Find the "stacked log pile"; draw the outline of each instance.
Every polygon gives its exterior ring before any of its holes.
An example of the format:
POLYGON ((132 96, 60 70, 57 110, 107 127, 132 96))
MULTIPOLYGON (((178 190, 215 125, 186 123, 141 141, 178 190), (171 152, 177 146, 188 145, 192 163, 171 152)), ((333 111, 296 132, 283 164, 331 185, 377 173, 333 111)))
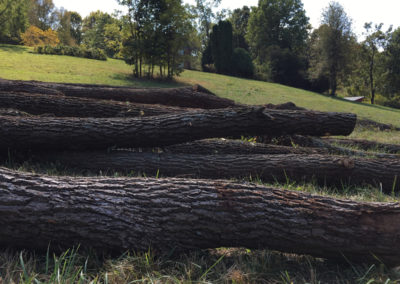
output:
POLYGON ((57 246, 66 247, 81 244, 104 250, 121 251, 128 249, 148 249, 149 245, 158 250, 227 247, 269 248, 285 252, 302 253, 329 258, 340 258, 344 255, 348 258, 357 261, 371 260, 377 257, 388 264, 399 264, 400 226, 397 222, 400 212, 399 204, 354 202, 323 197, 232 180, 255 178, 266 183, 294 181, 299 182, 315 182, 321 185, 337 187, 373 185, 388 193, 399 190, 400 165, 397 153, 385 154, 349 150, 319 136, 350 135, 356 124, 356 116, 348 113, 328 113, 305 110, 292 104, 257 106, 240 105, 226 99, 220 98, 200 86, 165 89, 136 89, 121 87, 0 80, 0 154, 6 155, 11 151, 22 153, 24 158, 40 162, 55 162, 81 171, 136 173, 136 178, 116 178, 98 177, 86 178, 41 176, 0 168, 0 245, 40 249, 47 248, 49 242, 57 246), (246 142, 240 137, 258 136, 276 144, 246 142), (143 174, 158 178, 142 178, 143 174))

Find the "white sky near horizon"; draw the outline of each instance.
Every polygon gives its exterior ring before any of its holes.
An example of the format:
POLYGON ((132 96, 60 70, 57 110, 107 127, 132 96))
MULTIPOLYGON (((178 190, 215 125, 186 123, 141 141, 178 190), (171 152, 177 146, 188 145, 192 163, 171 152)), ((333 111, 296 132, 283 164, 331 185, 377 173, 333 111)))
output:
MULTIPOLYGON (((363 28, 365 22, 384 23, 384 31, 391 25, 395 28, 400 27, 400 18, 399 14, 400 8, 400 0, 337 0, 344 8, 348 16, 352 19, 354 32, 360 37, 362 36, 363 28)), ((57 7, 63 7, 68 10, 78 12, 84 17, 93 11, 99 10, 110 13, 114 12, 114 10, 123 10, 123 7, 119 6, 116 0, 52 0, 57 7)), ((310 22, 314 28, 319 27, 322 11, 332 0, 302 0, 307 15, 310 19, 310 22)), ((245 5, 250 6, 257 6, 259 0, 222 0, 221 8, 233 9, 241 7, 245 5)), ((182 0, 186 3, 194 4, 194 0, 182 0)))

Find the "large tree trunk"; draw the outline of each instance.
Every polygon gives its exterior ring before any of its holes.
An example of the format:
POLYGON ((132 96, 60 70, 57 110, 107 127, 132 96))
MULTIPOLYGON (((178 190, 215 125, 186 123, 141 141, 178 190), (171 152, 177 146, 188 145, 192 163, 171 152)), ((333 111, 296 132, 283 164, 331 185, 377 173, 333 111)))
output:
POLYGON ((206 139, 163 147, 159 149, 150 148, 128 149, 116 149, 119 150, 128 150, 134 152, 153 152, 156 150, 159 152, 189 154, 235 154, 239 155, 246 154, 330 154, 361 157, 371 157, 391 159, 400 159, 400 155, 358 151, 348 149, 340 147, 333 146, 320 139, 312 137, 306 137, 303 139, 309 139, 314 140, 313 147, 309 145, 305 147, 300 147, 295 144, 291 144, 283 146, 272 144, 259 143, 228 139, 206 139))
MULTIPOLYGON (((234 154, 238 155, 259 154, 327 154, 331 153, 327 149, 317 148, 307 148, 299 147, 283 146, 259 143, 250 142, 238 140, 224 139, 205 139, 196 141, 173 145, 161 148, 159 152, 182 154, 200 154, 204 155, 223 154, 234 154)), ((127 149, 136 152, 140 151, 142 152, 149 151, 149 149, 127 149)))
POLYGON ((264 137, 264 143, 273 143, 277 145, 282 146, 310 147, 313 149, 322 149, 332 154, 344 155, 348 156, 367 157, 373 157, 387 159, 400 159, 400 156, 397 154, 390 154, 375 152, 367 152, 355 150, 334 145, 331 144, 330 141, 334 141, 336 139, 321 139, 316 137, 312 137, 299 135, 286 135, 272 138, 270 137, 264 137))
POLYGON ((321 185, 335 186, 341 188, 345 185, 365 185, 369 184, 382 189, 386 193, 400 190, 400 166, 400 160, 353 158, 337 156, 307 154, 249 155, 210 155, 138 153, 119 151, 110 153, 96 152, 72 152, 44 154, 39 160, 56 161, 63 165, 78 169, 99 172, 117 171, 127 173, 144 173, 148 175, 158 174, 162 176, 225 179, 236 178, 255 178, 267 182, 285 182, 289 181, 304 182, 316 182, 321 185))
POLYGON ((99 87, 91 85, 87 86, 81 85, 50 83, 30 81, 20 81, 0 80, 0 91, 7 91, 52 94, 63 94, 67 96, 90 98, 120 101, 126 101, 145 104, 158 104, 182 107, 210 109, 216 109, 237 106, 234 101, 216 96, 204 88, 198 85, 189 87, 173 88, 155 88, 139 89, 124 87, 103 86, 99 87))
POLYGON ((360 148, 364 150, 378 150, 385 151, 389 153, 399 154, 400 152, 400 145, 395 144, 391 144, 381 143, 373 141, 357 139, 334 139, 330 138, 328 139, 322 139, 325 141, 329 143, 334 143, 346 146, 355 146, 360 148))
POLYGON ((189 109, 156 105, 125 103, 121 102, 89 99, 68 97, 57 95, 50 95, 23 93, 4 92, 0 91, 0 108, 12 108, 27 112, 34 115, 53 115, 59 117, 97 117, 101 118, 114 117, 126 117, 149 116, 153 116, 171 113, 187 111, 189 109))
POLYGON ((367 203, 335 199, 256 185, 223 181, 176 179, 114 178, 81 178, 41 176, 15 172, 0 167, 0 245, 10 247, 46 249, 51 242, 52 247, 68 248, 78 244, 85 247, 120 252, 130 249, 147 250, 151 247, 158 250, 228 247, 266 248, 285 252, 307 254, 319 257, 343 259, 343 254, 350 260, 361 262, 376 261, 375 256, 388 265, 400 264, 400 207, 398 203, 367 203))
POLYGON ((337 113, 326 113, 307 111, 271 110, 262 107, 242 107, 230 109, 197 111, 151 117, 122 119, 116 118, 79 118, 73 118, 23 117, 0 117, 0 149, 40 150, 61 149, 102 149, 113 146, 122 147, 150 147, 170 145, 207 138, 214 138, 245 135, 280 135, 286 133, 294 133, 319 136, 331 134, 342 135, 348 135, 353 131, 356 121, 355 114, 337 113))

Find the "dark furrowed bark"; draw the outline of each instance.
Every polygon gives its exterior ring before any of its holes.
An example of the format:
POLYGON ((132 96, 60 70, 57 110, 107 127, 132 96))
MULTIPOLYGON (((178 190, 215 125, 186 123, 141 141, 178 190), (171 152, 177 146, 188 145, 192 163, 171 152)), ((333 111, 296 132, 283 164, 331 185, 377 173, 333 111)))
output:
POLYGON ((111 101, 67 97, 58 95, 48 95, 24 93, 4 92, 0 91, 0 107, 17 109, 35 115, 53 115, 59 117, 97 117, 101 118, 114 117, 126 117, 153 116, 178 112, 189 111, 187 109, 157 105, 136 104, 111 101))
MULTIPOLYGON (((265 143, 273 143, 277 145, 283 146, 310 147, 313 149, 319 148, 327 151, 332 154, 333 154, 362 157, 373 157, 387 159, 400 159, 400 156, 396 154, 390 154, 375 152, 368 152, 360 151, 333 145, 329 142, 339 141, 340 140, 328 138, 321 139, 316 137, 312 137, 299 135, 286 135, 281 137, 267 138, 263 137, 265 143)), ((375 142, 366 141, 366 143, 372 145, 376 145, 375 142)), ((343 145, 350 146, 354 146, 350 143, 343 143, 343 145)), ((396 145, 394 145, 393 149, 396 149, 396 145)), ((379 148, 376 150, 384 150, 379 148)), ((350 138, 349 141, 353 141, 350 138)), ((342 139, 341 141, 347 139, 342 139)))
POLYGON ((95 152, 73 152, 44 154, 36 158, 40 160, 51 161, 81 170, 88 170, 96 172, 100 170, 104 172, 111 171, 145 173, 149 175, 159 174, 163 176, 181 177, 220 178, 255 178, 269 183, 290 181, 303 182, 315 182, 321 185, 335 186, 340 189, 345 185, 355 185, 360 186, 369 184, 382 189, 386 193, 400 190, 400 182, 396 181, 400 178, 400 160, 386 159, 371 159, 305 154, 249 155, 211 155, 138 153, 118 151, 109 153, 95 152))
MULTIPOLYGON (((203 154, 207 155, 216 154, 238 154, 236 155, 245 154, 329 154, 328 150, 320 148, 307 148, 275 145, 228 139, 206 139, 163 147, 160 152, 180 154, 203 154)), ((132 149, 133 152, 138 150, 132 149)))
POLYGON ((207 138, 234 137, 242 135, 280 135, 288 133, 295 133, 309 135, 326 135, 330 134, 343 135, 350 134, 354 129, 356 118, 355 114, 337 113, 326 113, 307 111, 271 110, 262 107, 241 107, 229 109, 196 111, 150 117, 132 118, 63 118, 33 117, 0 117, 0 149, 4 151, 8 149, 30 150, 73 149, 103 149, 114 146, 121 147, 151 147, 171 145, 186 142, 207 138))
POLYGON ((151 246, 157 251, 169 251, 173 248, 184 249, 226 247, 246 247, 250 249, 271 249, 285 252, 307 254, 319 257, 343 259, 343 255, 354 262, 376 262, 375 256, 388 265, 400 264, 400 207, 398 203, 368 203, 337 199, 243 183, 203 180, 175 179, 113 178, 82 178, 41 176, 17 172, 0 168, 0 245, 10 247, 46 249, 50 243, 55 247, 67 248, 79 244, 84 247, 121 252, 131 249, 146 250, 151 246))
POLYGON ((50 83, 31 81, 20 81, 0 80, 0 91, 26 92, 48 94, 62 94, 68 96, 107 100, 124 101, 146 104, 157 104, 192 108, 215 109, 238 106, 234 101, 216 96, 201 86, 195 86, 175 88, 154 88, 140 89, 124 87, 103 86, 98 87, 68 84, 50 83))

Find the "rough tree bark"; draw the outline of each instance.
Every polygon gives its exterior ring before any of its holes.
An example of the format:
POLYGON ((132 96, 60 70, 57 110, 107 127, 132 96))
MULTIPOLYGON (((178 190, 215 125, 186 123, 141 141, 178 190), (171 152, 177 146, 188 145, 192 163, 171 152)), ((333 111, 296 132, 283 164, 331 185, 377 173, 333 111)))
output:
POLYGON ((80 149, 102 149, 113 146, 122 147, 151 147, 171 145, 186 142, 207 138, 215 138, 245 135, 264 135, 269 134, 280 135, 286 133, 294 133, 319 136, 331 134, 342 135, 348 135, 353 131, 356 121, 356 115, 343 113, 326 113, 307 111, 271 110, 263 107, 242 107, 233 109, 207 110, 164 115, 152 117, 128 118, 77 118, 19 117, 0 117, 0 150, 15 149, 23 150, 80 149))
POLYGON ((7 108, 0 108, 0 116, 31 116, 31 114, 15 109, 7 108))
MULTIPOLYGON (((196 141, 173 145, 161 148, 159 152, 182 154, 201 154, 205 155, 220 154, 234 154, 238 155, 255 154, 329 154, 328 150, 320 148, 298 148, 287 146, 283 146, 259 143, 228 139, 205 139, 196 141)), ((136 148, 131 150, 137 152, 136 148)))
POLYGON ((343 259, 342 254, 354 261, 362 262, 375 261, 374 255, 389 265, 400 264, 400 205, 396 203, 368 203, 337 199, 249 184, 225 181, 165 179, 121 178, 81 178, 41 176, 16 172, 0 168, 0 245, 10 247, 46 249, 51 241, 52 246, 65 248, 80 244, 85 247, 120 252, 130 249, 147 250, 150 246, 157 250, 205 248, 226 247, 246 247, 252 249, 265 248, 293 253, 308 254, 319 257, 343 259))
POLYGON ((157 104, 192 108, 215 109, 238 106, 234 101, 216 96, 204 88, 198 85, 194 86, 177 88, 155 88, 139 89, 124 87, 103 86, 99 87, 81 85, 50 83, 31 81, 20 81, 0 80, 0 91, 6 91, 23 92, 49 94, 63 94, 67 96, 90 98, 97 99, 121 101, 126 101, 145 104, 157 104))
MULTIPOLYGON (((387 159, 400 159, 400 156, 397 154, 390 154, 375 152, 367 152, 349 149, 334 145, 333 145, 328 142, 336 140, 328 138, 326 139, 321 139, 316 137, 312 137, 299 135, 286 135, 272 138, 270 137, 263 137, 265 143, 273 143, 282 146, 292 146, 294 145, 300 147, 310 147, 314 149, 318 148, 323 149, 333 154, 362 157, 373 157, 387 159)), ((351 144, 348 145, 351 146, 351 144)))
POLYGON ((0 91, 0 107, 17 109, 35 115, 41 115, 45 114, 60 117, 97 117, 101 118, 114 117, 126 117, 153 116, 171 113, 187 111, 192 109, 186 109, 182 108, 157 105, 139 104, 127 103, 112 101, 67 97, 59 95, 49 95, 25 93, 6 92, 0 91))
POLYGON ((224 179, 237 178, 257 178, 265 182, 285 182, 289 181, 304 182, 315 182, 321 185, 335 186, 341 189, 345 185, 365 185, 369 184, 382 189, 386 193, 400 190, 400 160, 353 158, 337 156, 307 154, 247 155, 205 155, 157 153, 139 153, 119 151, 110 153, 98 152, 78 152, 48 153, 37 157, 37 160, 56 161, 63 165, 81 170, 100 171, 104 172, 112 171, 144 173, 148 175, 159 174, 163 176, 224 179))
POLYGON ((400 145, 392 144, 381 143, 372 141, 357 139, 334 139, 331 138, 327 139, 322 139, 325 141, 329 143, 333 143, 342 145, 347 146, 356 146, 364 150, 380 150, 385 151, 389 153, 399 154, 400 152, 400 145))

